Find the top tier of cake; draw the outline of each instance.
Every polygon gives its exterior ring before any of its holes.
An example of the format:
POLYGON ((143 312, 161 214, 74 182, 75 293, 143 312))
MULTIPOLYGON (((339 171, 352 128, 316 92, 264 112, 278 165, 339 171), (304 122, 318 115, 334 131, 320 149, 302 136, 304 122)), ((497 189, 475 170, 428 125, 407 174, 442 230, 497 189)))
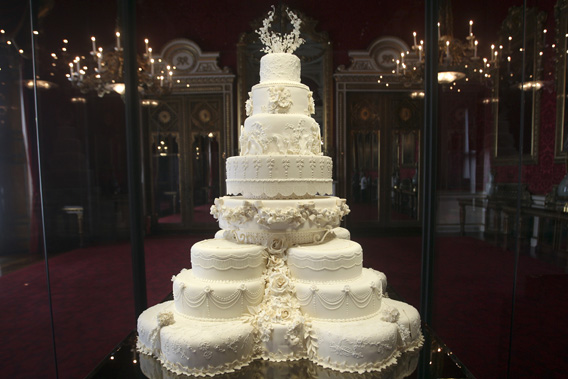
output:
POLYGON ((300 82, 301 66, 300 59, 295 55, 287 53, 273 53, 262 56, 260 63, 260 83, 275 82, 300 82))

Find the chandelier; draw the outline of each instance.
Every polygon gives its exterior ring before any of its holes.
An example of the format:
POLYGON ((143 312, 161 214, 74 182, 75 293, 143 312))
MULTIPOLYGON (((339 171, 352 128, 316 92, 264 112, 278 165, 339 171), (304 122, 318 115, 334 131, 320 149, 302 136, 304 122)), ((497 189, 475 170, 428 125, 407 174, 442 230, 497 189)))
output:
MULTIPOLYGON (((69 64, 69 73, 65 75, 73 85, 83 93, 94 91, 101 97, 114 91, 123 96, 125 89, 123 76, 124 68, 124 58, 121 43, 120 32, 116 32, 116 45, 110 49, 104 50, 102 46, 97 46, 97 41, 95 37, 91 37, 92 49, 87 57, 76 56, 69 64)), ((152 97, 165 95, 171 92, 173 85, 173 77, 175 66, 165 65, 160 58, 156 61, 152 54, 152 49, 149 45, 149 41, 145 38, 145 53, 141 56, 137 56, 138 78, 138 88, 141 94, 152 97)), ((69 42, 65 39, 64 44, 69 42)))
MULTIPOLYGON (((482 81, 491 77, 490 70, 497 67, 498 53, 493 44, 491 48, 491 59, 481 58, 478 54, 478 41, 473 33, 473 20, 469 20, 469 34, 464 41, 455 38, 450 34, 442 34, 440 23, 438 23, 438 82, 442 84, 452 83, 460 79, 482 81)), ((424 48, 424 41, 417 42, 417 35, 415 31, 413 35, 414 43, 409 51, 401 53, 400 58, 396 59, 396 67, 392 73, 406 86, 419 85, 423 84, 425 63, 424 48)))
MULTIPOLYGON (((439 84, 450 84, 462 79, 469 81, 483 82, 491 78, 491 69, 498 67, 498 58, 499 52, 495 45, 491 45, 491 58, 481 58, 478 52, 479 42, 473 32, 474 20, 469 21, 469 32, 464 41, 453 37, 453 19, 450 0, 442 1, 440 9, 440 21, 437 25, 438 80, 439 84)), ((413 44, 408 51, 400 53, 400 57, 393 58, 394 69, 386 82, 398 82, 407 87, 414 87, 423 85, 425 64, 425 46, 423 40, 418 41, 416 32, 413 32, 413 44)), ((379 83, 385 81, 380 78, 379 83)))

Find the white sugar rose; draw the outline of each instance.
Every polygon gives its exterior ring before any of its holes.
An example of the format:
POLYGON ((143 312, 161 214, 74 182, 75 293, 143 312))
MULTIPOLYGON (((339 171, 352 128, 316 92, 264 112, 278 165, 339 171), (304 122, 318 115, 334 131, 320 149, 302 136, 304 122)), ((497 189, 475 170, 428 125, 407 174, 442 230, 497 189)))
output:
POLYGON ((295 335, 291 335, 290 337, 289 335, 288 341, 291 346, 297 346, 300 342, 300 341, 299 337, 295 335))
POLYGON ((280 273, 276 273, 271 277, 269 282, 270 290, 271 293, 277 296, 285 294, 288 291, 290 283, 289 278, 284 275, 280 273))
POLYGON ((219 209, 217 205, 212 205, 210 209, 210 213, 214 218, 218 220, 219 218, 220 213, 219 209))
POLYGON ((282 320, 286 320, 290 318, 291 314, 290 310, 286 309, 282 309, 281 311, 280 309, 280 317, 282 320))
POLYGON ((276 309, 275 316, 277 317, 275 317, 277 321, 285 321, 290 319, 292 314, 290 309, 285 307, 280 308, 276 309))
POLYGON ((174 316, 172 312, 164 312, 157 315, 158 326, 163 327, 171 325, 175 323, 175 321, 174 316))
POLYGON ((389 306, 382 306, 380 312, 379 312, 381 320, 387 322, 394 323, 398 321, 399 317, 399 312, 396 308, 389 306))
POLYGON ((285 238, 281 238, 275 237, 270 241, 269 240, 268 250, 270 254, 279 255, 283 254, 286 251, 287 247, 287 242, 285 238))

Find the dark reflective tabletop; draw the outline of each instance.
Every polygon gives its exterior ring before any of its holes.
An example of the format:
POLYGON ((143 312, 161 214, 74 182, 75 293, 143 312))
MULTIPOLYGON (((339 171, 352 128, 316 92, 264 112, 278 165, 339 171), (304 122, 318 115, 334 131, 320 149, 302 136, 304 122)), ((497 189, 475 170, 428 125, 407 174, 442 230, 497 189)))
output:
MULTIPOLYGON (((303 360, 288 362, 272 362, 261 360, 256 360, 246 367, 233 373, 215 376, 219 379, 264 378, 330 378, 368 379, 372 378, 381 379, 410 378, 474 378, 469 372, 440 340, 427 325, 422 325, 425 343, 420 351, 403 354, 397 364, 379 372, 360 374, 344 373, 324 368, 309 361, 303 360)), ((171 372, 162 367, 159 361, 147 355, 139 354, 136 350, 136 332, 134 330, 110 353, 88 377, 100 379, 121 378, 149 378, 154 379, 195 378, 185 375, 178 375, 171 372)))

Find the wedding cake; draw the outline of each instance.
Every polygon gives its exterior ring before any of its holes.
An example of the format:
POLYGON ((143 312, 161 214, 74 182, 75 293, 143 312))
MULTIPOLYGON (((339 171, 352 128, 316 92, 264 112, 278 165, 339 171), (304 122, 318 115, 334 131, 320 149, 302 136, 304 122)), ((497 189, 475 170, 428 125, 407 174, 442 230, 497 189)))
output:
POLYGON ((314 112, 314 101, 309 88, 300 82, 300 59, 291 53, 304 41, 299 34, 299 17, 287 11, 294 31, 285 35, 268 31, 274 15, 271 10, 258 32, 267 52, 260 62, 260 83, 252 87, 246 106, 247 116, 239 136, 240 155, 226 159, 227 196, 216 199, 211 211, 221 229, 214 238, 196 243, 191 249, 191 269, 184 269, 172 278, 174 300, 155 305, 141 314, 138 320, 138 351, 155 357, 166 368, 174 373, 201 376, 232 372, 259 358, 275 361, 306 359, 328 368, 350 372, 379 371, 394 364, 402 353, 418 349, 422 343, 419 314, 411 305, 388 299, 386 291, 387 280, 382 272, 362 267, 362 249, 339 224, 349 210, 344 199, 326 195, 332 193, 332 160, 321 153, 321 137, 319 125, 311 116, 314 112))

